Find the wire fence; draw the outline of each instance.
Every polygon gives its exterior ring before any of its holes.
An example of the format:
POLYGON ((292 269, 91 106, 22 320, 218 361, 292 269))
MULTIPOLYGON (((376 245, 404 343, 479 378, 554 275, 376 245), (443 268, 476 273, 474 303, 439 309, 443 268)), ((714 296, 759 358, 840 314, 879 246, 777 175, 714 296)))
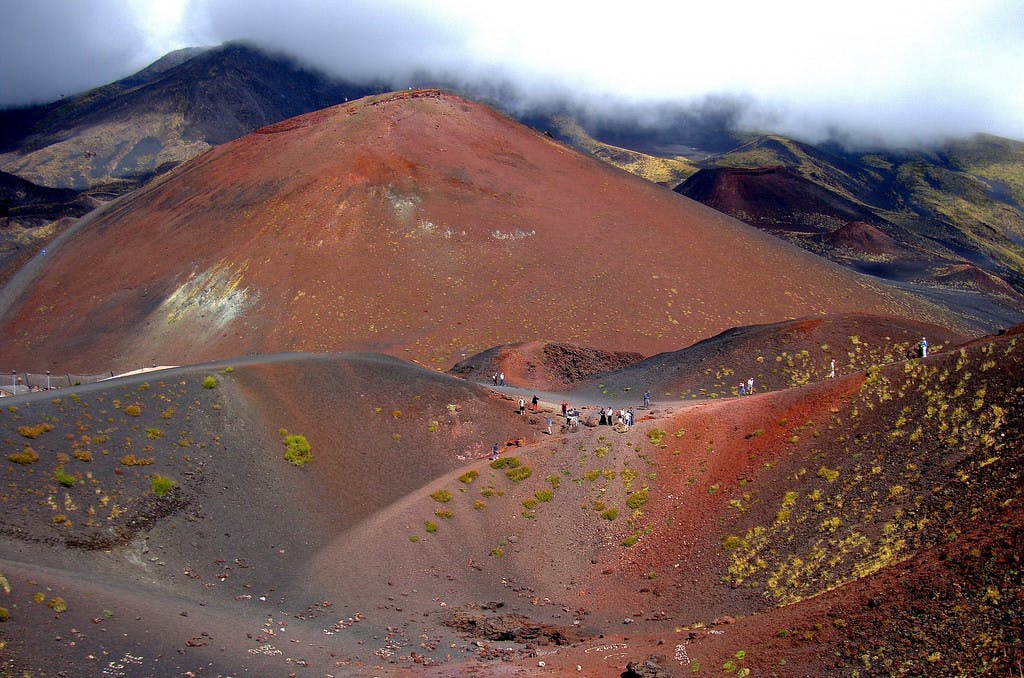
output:
POLYGON ((45 373, 12 372, 7 374, 0 374, 0 396, 20 395, 26 393, 94 383, 112 377, 114 373, 88 375, 64 373, 59 374, 45 373))

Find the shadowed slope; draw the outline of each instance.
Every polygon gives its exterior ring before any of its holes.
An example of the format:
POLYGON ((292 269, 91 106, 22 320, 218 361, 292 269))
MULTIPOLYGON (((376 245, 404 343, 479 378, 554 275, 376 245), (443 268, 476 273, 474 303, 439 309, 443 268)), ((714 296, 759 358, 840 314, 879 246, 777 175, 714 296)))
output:
POLYGON ((121 194, 218 144, 235 139, 259 127, 369 93, 372 89, 334 81, 325 75, 300 66, 291 59, 240 43, 230 43, 214 48, 186 48, 169 53, 146 68, 126 78, 75 96, 32 108, 0 111, 0 164, 7 171, 43 185, 121 194))
POLYGON ((940 319, 933 307, 819 259, 709 209, 580 154, 474 103, 433 91, 415 91, 365 99, 286 121, 215 149, 118 204, 54 255, 19 304, 4 317, 0 351, 17 363, 71 361, 81 371, 129 368, 152 362, 179 364, 252 352, 378 350, 441 368, 490 345, 543 338, 648 354, 672 349, 727 327, 826 312, 862 311, 940 319))
MULTIPOLYGON (((316 642, 322 648, 303 650, 318 658, 318 671, 336 667, 327 652, 340 652, 355 664, 379 662, 372 649, 360 651, 354 641, 408 626, 407 614, 383 609, 394 590, 386 582, 357 575, 364 563, 383 575, 430 596, 439 595, 421 549, 402 554, 394 544, 414 546, 410 534, 429 539, 422 520, 435 517, 428 484, 489 454, 492 442, 531 437, 530 424, 505 401, 476 386, 379 355, 281 356, 221 369, 180 368, 5 401, 0 420, 4 433, 4 466, 3 517, 0 521, 0 571, 12 589, 0 602, 12 615, 14 623, 4 626, 4 666, 80 668, 105 665, 131 653, 146 673, 181 673, 212 661, 229 672, 248 665, 263 676, 279 672, 286 658, 259 650, 272 642, 287 651, 288 640, 273 638, 279 627, 292 624, 293 637, 316 642), (309 577, 305 570, 336 540, 354 547, 355 555, 309 577), (306 436, 313 459, 300 469, 285 461, 285 433, 306 436), (359 612, 370 616, 365 633, 358 626, 324 649, 325 629, 359 612), (362 524, 390 515, 394 503, 414 506, 383 532, 356 539, 362 524), (39 587, 66 602, 66 614, 32 602, 39 587), (54 634, 75 636, 72 627, 90 631, 73 645, 52 647, 54 634), (149 489, 155 475, 171 479, 176 486, 162 497, 149 489), (282 620, 263 630, 268 615, 282 620)), ((418 611, 434 606, 417 599, 418 611)))

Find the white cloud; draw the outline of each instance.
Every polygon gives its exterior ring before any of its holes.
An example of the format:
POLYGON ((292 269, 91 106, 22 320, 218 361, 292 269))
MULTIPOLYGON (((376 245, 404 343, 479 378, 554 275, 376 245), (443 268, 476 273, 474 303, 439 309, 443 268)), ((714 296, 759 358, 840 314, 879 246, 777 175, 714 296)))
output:
POLYGON ((12 8, 13 22, 0 29, 0 105, 64 93, 73 81, 94 86, 127 74, 175 47, 243 39, 294 54, 306 62, 347 78, 386 80, 401 87, 417 74, 432 73, 467 82, 508 80, 526 106, 557 96, 608 111, 632 103, 698 103, 721 96, 750 103, 745 119, 811 137, 837 127, 882 139, 912 139, 986 131, 1024 139, 1024 4, 1019 0, 864 0, 855 4, 805 1, 688 3, 635 0, 629 3, 485 2, 462 0, 292 0, 135 0, 92 0, 88 3, 39 0, 12 8))

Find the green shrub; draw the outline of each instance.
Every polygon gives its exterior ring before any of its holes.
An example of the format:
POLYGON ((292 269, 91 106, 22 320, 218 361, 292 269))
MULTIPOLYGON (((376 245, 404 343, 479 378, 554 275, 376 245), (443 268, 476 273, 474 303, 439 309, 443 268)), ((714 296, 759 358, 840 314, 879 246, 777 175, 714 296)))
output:
POLYGON ((440 503, 444 503, 449 502, 452 498, 452 494, 448 490, 444 489, 440 489, 430 494, 431 498, 440 503))
POLYGON ((5 608, 0 606, 0 622, 5 622, 10 618, 9 611, 5 608))
POLYGON ((70 488, 74 486, 77 482, 77 478, 65 472, 63 467, 57 467, 54 473, 54 478, 59 485, 70 488))
POLYGON ((429 533, 435 533, 438 528, 438 524, 432 521, 428 520, 425 523, 425 530, 429 533))
POLYGON ((217 385, 217 379, 213 376, 209 374, 202 382, 202 387, 208 389, 214 389, 217 385))
POLYGON ((495 469, 508 468, 515 468, 520 466, 520 460, 516 457, 502 457, 494 460, 490 463, 491 468, 495 469))
POLYGON ((153 440, 160 438, 164 436, 164 432, 157 428, 146 428, 146 434, 148 439, 153 440))
POLYGON ((520 482, 530 477, 533 471, 527 466, 518 466, 506 470, 505 475, 513 482, 520 482))
POLYGON ((621 546, 628 548, 634 545, 639 541, 639 537, 636 535, 631 535, 621 542, 621 546))
POLYGON ((839 473, 838 469, 834 470, 828 468, 823 466, 824 467, 819 468, 816 475, 828 481, 828 482, 832 482, 838 477, 839 473))
POLYGON ((550 502, 553 498, 553 491, 545 489, 544 490, 540 490, 535 493, 537 500, 541 502, 550 502))
POLYGON ((601 518, 610 521, 614 521, 618 515, 618 511, 616 507, 611 507, 601 512, 601 518))
POLYGON ((459 476, 459 481, 465 484, 469 484, 473 482, 479 475, 478 471, 472 469, 459 476))
POLYGON ((626 503, 632 509, 637 509, 643 505, 648 501, 648 488, 644 488, 635 492, 628 497, 626 503))
POLYGON ((125 407, 123 411, 125 415, 135 417, 140 416, 141 412, 141 404, 133 404, 125 407))
POLYGON ((286 449, 284 455, 285 459, 294 465, 298 466, 302 466, 312 460, 311 446, 303 435, 286 435, 285 442, 286 449))
POLYGON ((664 429, 656 428, 652 429, 648 432, 648 438, 651 443, 656 446, 660 446, 663 440, 667 433, 664 429))
POLYGON ((427 428, 428 432, 433 433, 438 432, 440 425, 437 420, 434 420, 429 423, 427 428))
POLYGON ((124 455, 120 460, 120 464, 127 466, 133 466, 150 465, 154 463, 154 458, 150 457, 137 457, 133 454, 124 455))
POLYGON ((177 486, 177 483, 173 480, 167 477, 155 473, 151 480, 151 489, 153 493, 159 497, 163 497, 168 492, 177 486))

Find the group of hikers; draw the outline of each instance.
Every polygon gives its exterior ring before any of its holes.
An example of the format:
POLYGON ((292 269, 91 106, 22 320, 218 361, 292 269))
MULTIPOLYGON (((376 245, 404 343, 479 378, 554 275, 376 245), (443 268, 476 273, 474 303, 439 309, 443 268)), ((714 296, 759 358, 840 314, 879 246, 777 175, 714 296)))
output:
MULTIPOLYGON (((608 425, 627 428, 635 423, 635 415, 633 407, 621 409, 616 413, 612 407, 602 407, 597 425, 608 425)), ((572 429, 578 428, 580 421, 580 412, 578 408, 572 406, 564 399, 561 403, 562 416, 565 420, 565 425, 572 429)), ((518 400, 518 415, 524 415, 528 405, 523 397, 518 400)), ((529 403, 531 412, 537 412, 539 407, 539 397, 534 395, 529 403)), ((551 434, 553 422, 549 417, 546 422, 549 435, 551 434)), ((649 392, 645 397, 645 403, 649 404, 649 392)))

